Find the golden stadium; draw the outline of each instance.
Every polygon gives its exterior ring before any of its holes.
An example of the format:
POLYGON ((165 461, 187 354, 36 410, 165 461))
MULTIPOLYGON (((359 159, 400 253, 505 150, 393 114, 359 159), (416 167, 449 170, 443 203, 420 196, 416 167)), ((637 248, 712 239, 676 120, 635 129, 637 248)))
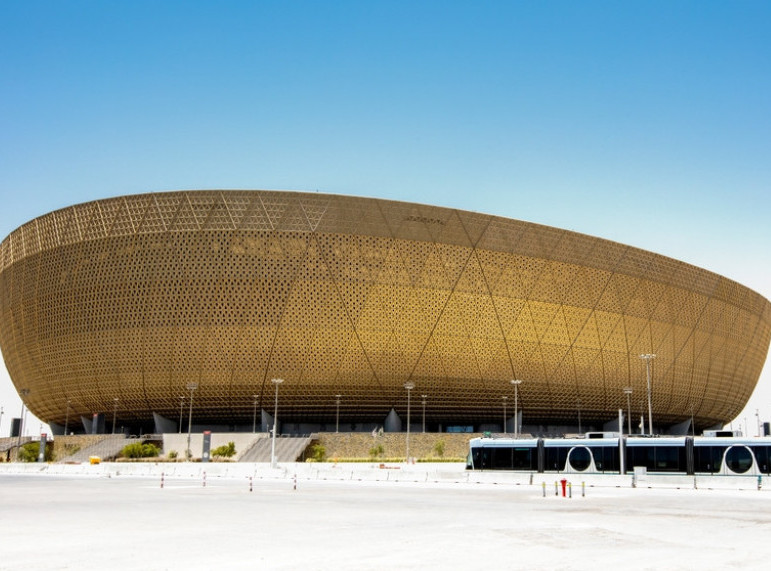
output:
POLYGON ((414 425, 424 422, 429 431, 503 430, 518 412, 523 432, 547 434, 576 428, 599 429, 629 409, 635 421, 647 413, 647 363, 650 367, 652 416, 656 431, 704 429, 727 422, 742 410, 758 380, 771 339, 771 303, 757 293, 729 279, 679 261, 621 244, 569 231, 484 214, 402 202, 314 193, 262 191, 182 191, 111 198, 73 206, 36 218, 11 233, 0 245, 0 345, 12 381, 32 413, 58 431, 66 423, 98 413, 132 433, 157 431, 158 418, 177 424, 190 408, 195 426, 251 431, 257 415, 273 414, 277 388, 271 379, 282 379, 278 403, 284 432, 402 426, 386 419, 406 419, 409 392, 414 425))

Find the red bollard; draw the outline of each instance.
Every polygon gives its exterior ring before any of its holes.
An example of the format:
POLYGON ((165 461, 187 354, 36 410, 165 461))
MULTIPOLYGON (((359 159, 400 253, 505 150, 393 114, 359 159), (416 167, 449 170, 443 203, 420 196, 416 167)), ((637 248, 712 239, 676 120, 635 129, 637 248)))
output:
POLYGON ((565 497, 566 497, 566 490, 567 480, 565 479, 560 480, 560 481, 562 488, 562 496, 565 497))

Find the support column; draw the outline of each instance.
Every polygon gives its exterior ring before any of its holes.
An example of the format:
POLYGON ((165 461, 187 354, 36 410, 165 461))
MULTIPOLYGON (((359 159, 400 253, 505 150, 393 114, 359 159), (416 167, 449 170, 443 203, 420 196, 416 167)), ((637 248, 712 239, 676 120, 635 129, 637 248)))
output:
POLYGON ((402 420, 395 411, 393 407, 384 420, 384 432, 402 432, 402 420))
POLYGON ((165 417, 153 411, 154 431, 156 434, 177 433, 179 428, 177 421, 172 420, 165 417))

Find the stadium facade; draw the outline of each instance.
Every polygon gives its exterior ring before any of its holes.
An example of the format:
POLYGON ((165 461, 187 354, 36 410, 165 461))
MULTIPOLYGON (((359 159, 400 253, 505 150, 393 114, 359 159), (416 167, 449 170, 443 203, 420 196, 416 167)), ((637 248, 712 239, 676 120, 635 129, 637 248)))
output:
POLYGON ((102 418, 101 428, 139 432, 187 430, 188 413, 196 426, 222 430, 266 429, 274 409, 276 390, 283 431, 403 429, 410 400, 412 429, 467 431, 513 429, 542 435, 572 429, 599 429, 629 408, 635 423, 648 412, 646 363, 639 355, 651 353, 652 408, 655 430, 699 430, 727 422, 742 410, 757 383, 771 340, 771 303, 757 293, 729 279, 679 261, 625 245, 556 228, 467 211, 384 200, 312 193, 263 191, 184 191, 119 197, 81 204, 46 214, 16 229, 0 245, 0 345, 11 378, 31 412, 57 430, 93 430, 92 417, 102 418))

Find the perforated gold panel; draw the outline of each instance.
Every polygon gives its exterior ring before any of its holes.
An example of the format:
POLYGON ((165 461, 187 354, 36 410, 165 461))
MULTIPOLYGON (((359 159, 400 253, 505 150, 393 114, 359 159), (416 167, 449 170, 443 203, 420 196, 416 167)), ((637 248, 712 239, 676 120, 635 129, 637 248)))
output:
POLYGON ((475 424, 500 420, 503 394, 513 408, 511 379, 522 379, 518 397, 526 423, 574 423, 579 405, 585 422, 610 420, 627 404, 622 388, 633 387, 633 415, 646 408, 644 353, 653 353, 653 409, 655 422, 677 423, 692 416, 701 427, 729 420, 743 408, 761 372, 771 336, 771 304, 760 295, 728 279, 678 261, 627 246, 563 230, 469 212, 381 200, 317 194, 259 191, 207 191, 150 194, 95 201, 47 214, 18 228, 0 244, 0 345, 15 387, 31 389, 26 403, 39 418, 63 424, 70 399, 70 415, 112 412, 116 396, 121 424, 149 420, 153 411, 175 419, 188 382, 196 382, 194 417, 199 422, 251 423, 255 394, 260 408, 273 408, 273 377, 284 378, 280 399, 282 421, 334 422, 336 393, 343 395, 339 418, 346 422, 382 421, 390 409, 406 412, 405 380, 414 381, 413 411, 421 394, 428 394, 427 422, 475 424))

